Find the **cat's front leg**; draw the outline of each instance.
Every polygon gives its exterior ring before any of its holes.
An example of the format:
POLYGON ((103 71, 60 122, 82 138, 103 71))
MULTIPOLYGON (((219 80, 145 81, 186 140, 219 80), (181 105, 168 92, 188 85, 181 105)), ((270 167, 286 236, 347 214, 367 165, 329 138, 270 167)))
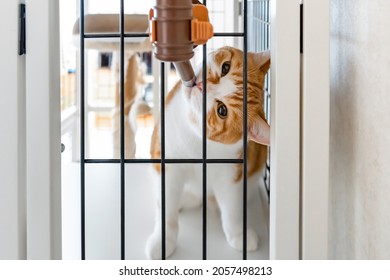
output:
MULTIPOLYGON (((178 232, 178 217, 179 213, 180 199, 183 189, 183 180, 180 175, 180 172, 173 166, 170 167, 167 171, 165 187, 165 192, 166 200, 165 204, 166 246, 166 257, 168 257, 175 251, 178 232)), ((162 208, 161 197, 161 177, 156 175, 155 190, 156 197, 155 216, 155 224, 153 232, 148 239, 146 246, 146 254, 149 259, 162 259, 162 213, 161 206, 162 208)))
MULTIPOLYGON (((221 213, 222 226, 227 240, 230 246, 241 251, 243 250, 243 201, 243 188, 241 180, 239 183, 235 182, 236 183, 227 182, 213 186, 214 191, 221 213)), ((247 230, 247 251, 255 251, 258 247, 259 240, 256 233, 253 229, 249 228, 247 230)))

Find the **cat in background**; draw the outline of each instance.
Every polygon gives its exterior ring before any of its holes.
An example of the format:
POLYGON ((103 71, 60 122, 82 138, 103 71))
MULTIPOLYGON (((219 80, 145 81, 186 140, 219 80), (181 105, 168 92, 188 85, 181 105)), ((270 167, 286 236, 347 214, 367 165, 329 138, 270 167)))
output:
MULTIPOLYGON (((143 69, 147 66, 141 62, 137 53, 131 52, 127 53, 125 61, 127 61, 125 81, 124 84, 124 112, 124 136, 126 144, 125 147, 125 158, 130 159, 135 158, 136 150, 136 143, 135 139, 136 129, 136 122, 137 116, 145 115, 150 113, 151 109, 146 102, 143 101, 141 95, 141 91, 146 83, 144 79, 146 69, 143 69)), ((119 81, 116 86, 115 101, 115 106, 112 112, 112 118, 113 122, 112 126, 113 146, 113 154, 114 158, 120 158, 120 132, 121 134, 120 125, 120 118, 121 114, 120 103, 120 94, 119 81)), ((116 69, 117 73, 120 71, 116 69)), ((117 65, 119 67, 118 62, 117 65)))
MULTIPOLYGON (((208 55, 207 78, 207 157, 212 158, 242 159, 243 150, 243 51, 230 47, 223 47, 208 55)), ((202 100, 203 96, 202 71, 197 71, 197 79, 194 87, 187 89, 179 81, 167 96, 165 101, 166 127, 165 131, 166 151, 166 158, 199 158, 202 153, 202 100)), ((270 52, 253 53, 249 52, 247 60, 247 130, 248 134, 247 157, 248 188, 259 183, 261 172, 265 164, 267 156, 267 147, 270 141, 270 128, 266 121, 263 106, 265 76, 270 66, 270 52)), ((242 164, 219 164, 208 166, 207 178, 208 182, 207 194, 211 201, 215 201, 220 211, 224 234, 230 246, 238 250, 243 250, 243 237, 242 218, 243 204, 242 200, 243 176, 242 164)), ((200 172, 201 166, 188 164, 176 165, 171 164, 166 166, 166 257, 170 256, 175 251, 177 239, 179 211, 183 208, 190 208, 200 206, 202 202, 202 176, 194 176, 200 172)), ((161 166, 156 164, 154 168, 157 204, 154 229, 146 244, 146 255, 152 259, 161 259, 161 201, 159 184, 161 172, 161 166)), ((154 129, 151 146, 151 158, 161 158, 160 137, 161 130, 159 122, 154 129)), ((257 250, 258 244, 258 237, 253 229, 248 228, 247 235, 247 251, 257 250)))

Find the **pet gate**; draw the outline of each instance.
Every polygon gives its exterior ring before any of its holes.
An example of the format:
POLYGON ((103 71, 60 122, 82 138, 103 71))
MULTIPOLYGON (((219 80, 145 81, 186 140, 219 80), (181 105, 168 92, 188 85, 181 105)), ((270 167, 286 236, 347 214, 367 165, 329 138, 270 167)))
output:
MULTIPOLYGON (((118 164, 120 168, 120 259, 126 259, 126 211, 126 194, 127 188, 131 187, 131 183, 126 185, 126 180, 132 181, 126 174, 125 165, 142 164, 161 164, 161 187, 162 209, 161 213, 162 225, 162 259, 165 259, 165 201, 165 166, 172 164, 202 164, 203 195, 202 216, 202 258, 207 259, 208 246, 207 197, 207 168, 209 164, 243 164, 243 174, 247 174, 247 122, 246 115, 247 105, 246 101, 247 71, 247 50, 259 51, 269 49, 269 0, 231 2, 235 7, 236 17, 242 19, 242 23, 237 21, 236 25, 242 25, 242 32, 235 31, 214 33, 214 37, 223 37, 242 38, 242 45, 244 53, 243 61, 244 95, 243 103, 244 113, 243 131, 244 135, 242 159, 211 159, 207 157, 206 122, 206 71, 203 71, 203 122, 202 126, 203 142, 202 158, 196 159, 166 159, 165 154, 165 130, 169 123, 165 123, 165 112, 164 105, 166 90, 166 75, 167 69, 164 62, 161 62, 160 71, 160 99, 161 151, 161 159, 147 159, 127 158, 125 154, 126 147, 125 132, 125 44, 126 38, 141 38, 148 37, 149 33, 125 33, 125 0, 120 0, 119 33, 109 33, 103 32, 85 33, 85 10, 84 1, 80 0, 80 7, 80 89, 80 123, 81 199, 81 259, 87 259, 86 220, 86 202, 88 198, 86 194, 86 165, 95 164, 118 164), (85 44, 86 40, 101 39, 106 38, 119 38, 120 106, 120 159, 107 159, 91 158, 86 155, 86 89, 85 71, 86 67, 85 44)), ((243 214, 243 229, 244 233, 242 258, 247 259, 247 201, 247 176, 244 176, 242 197, 244 205, 243 214)), ((265 103, 267 115, 269 118, 269 78, 266 78, 265 103)), ((206 68, 207 47, 205 44, 202 48, 202 68, 206 68)), ((269 166, 268 163, 264 177, 269 195, 269 166)), ((206 0, 202 3, 207 6, 206 0)), ((223 5, 222 0, 218 3, 223 5)))
MULTIPOLYGON (((148 164, 141 160, 137 163, 124 155, 123 146, 118 145, 120 158, 89 156, 88 149, 78 152, 78 145, 66 140, 64 131, 82 131, 71 127, 80 112, 75 105, 80 105, 74 91, 68 96, 60 96, 59 64, 60 60, 59 18, 67 18, 67 10, 62 7, 59 0, 45 0, 27 1, 21 0, 3 6, 10 40, 6 40, 4 46, 7 53, 18 54, 15 30, 20 29, 20 39, 25 47, 21 57, 6 56, 7 75, 12 92, 19 93, 9 95, 1 111, 9 126, 16 128, 1 136, 6 148, 6 165, 10 171, 2 174, 4 182, 18 182, 18 188, 13 184, 6 184, 3 189, 7 200, 3 206, 5 217, 3 225, 6 245, 1 251, 7 255, 16 251, 18 258, 37 259, 66 258, 67 248, 75 246, 77 253, 70 258, 80 258, 80 247, 84 248, 84 258, 90 258, 91 250, 103 247, 104 243, 115 242, 115 258, 128 258, 129 248, 123 252, 123 246, 128 247, 131 240, 125 238, 127 234, 134 231, 134 226, 124 220, 131 213, 137 216, 135 211, 123 212, 133 205, 128 200, 129 189, 127 184, 135 182, 122 171, 129 169, 139 171, 148 164), (108 199, 94 205, 94 217, 105 222, 113 220, 123 229, 117 233, 116 228, 107 225, 104 234, 109 235, 104 240, 95 238, 96 246, 91 246, 91 239, 102 233, 98 230, 91 231, 89 215, 92 197, 98 190, 94 183, 120 186, 100 192, 108 199), (71 157, 82 180, 64 171, 64 162, 68 151, 75 151, 71 157), (19 24, 16 20, 19 3, 27 3, 19 24), (87 182, 83 189, 83 210, 80 211, 80 182, 87 182), (61 116, 60 97, 68 100, 61 105, 72 110, 61 116), (62 128, 65 147, 61 163, 60 132, 62 128), (115 175, 104 182, 98 176, 108 171, 115 175), (81 169, 76 163, 82 154, 81 169), (81 227, 80 217, 81 211, 85 227, 81 227), (68 204, 70 197, 78 201, 68 204), (117 207, 108 211, 110 205, 117 207), (85 238, 80 237, 81 228, 85 238), (27 26, 23 30, 24 19, 27 26), (16 228, 19 234, 15 237, 16 228)), ((270 102, 271 142, 270 178, 269 255, 271 259, 313 259, 327 258, 327 213, 329 122, 329 0, 315 0, 225 1, 209 0, 206 4, 210 7, 215 3, 217 14, 221 14, 221 3, 234 3, 226 12, 246 10, 237 26, 244 25, 242 31, 220 34, 212 39, 230 38, 234 41, 242 41, 242 48, 251 49, 253 21, 257 17, 258 5, 270 5, 270 47, 272 56, 271 79, 272 98, 270 102), (301 1, 303 5, 302 22, 300 15, 301 1), (303 54, 299 53, 302 38, 303 54)), ((87 65, 91 61, 87 50, 83 48, 93 41, 106 42, 116 40, 116 54, 123 53, 124 43, 135 35, 146 36, 144 30, 138 34, 128 33, 117 21, 117 31, 99 35, 85 34, 77 46, 80 52, 85 51, 87 65)), ((97 101, 93 105, 84 93, 83 105, 80 109, 85 117, 84 136, 79 135, 77 143, 85 144, 91 142, 92 135, 86 130, 91 110, 95 110, 95 122, 107 124, 107 110, 97 101)), ((211 248, 217 240, 208 232, 204 239, 200 238, 200 258, 205 254, 210 260, 211 248)), ((123 20, 123 5, 141 6, 144 1, 121 1, 121 9, 113 12, 123 20)), ((195 162, 203 168, 220 163, 202 156, 195 162)), ((74 85, 76 75, 72 66, 66 73, 68 79, 66 85, 74 85)), ((163 158, 150 161, 162 165, 179 164, 163 158)), ((198 224, 205 224, 209 230, 213 225, 208 217, 198 224)), ((227 24, 234 24, 238 17, 229 14, 227 24)), ((88 68, 81 70, 81 62, 77 69, 85 72, 87 80, 91 73, 88 68)), ((119 129, 123 131, 123 123, 127 121, 121 115, 119 129)), ((95 134, 92 142, 105 137, 101 134, 95 134)), ((116 1, 107 1, 106 8, 115 6, 116 1)), ((120 60, 122 80, 124 56, 120 60)), ((146 190, 142 190, 131 198, 137 198, 146 190)), ((102 91, 99 96, 104 99, 107 94, 102 91)), ((101 66, 113 63, 108 59, 101 66)), ((122 112, 125 104, 119 101, 122 112)))
MULTIPOLYGON (((26 6, 27 29, 26 58, 26 114, 27 124, 26 180, 28 184, 27 200, 28 226, 28 258, 58 258, 67 248, 63 242, 71 240, 71 246, 77 246, 78 257, 88 259, 95 249, 105 242, 112 242, 117 260, 128 258, 130 240, 125 237, 138 225, 127 222, 131 205, 127 200, 130 184, 134 178, 127 176, 126 169, 142 170, 148 164, 160 164, 162 168, 172 164, 201 164, 203 171, 203 188, 207 188, 207 167, 213 164, 242 164, 246 169, 246 156, 242 160, 208 159, 206 145, 199 159, 175 160, 165 158, 163 150, 161 159, 135 159, 126 157, 125 125, 126 121, 123 114, 125 107, 124 97, 125 53, 127 40, 147 37, 146 32, 126 33, 124 7, 134 2, 121 0, 117 32, 85 33, 84 1, 80 1, 80 40, 78 45, 80 57, 79 76, 80 108, 73 115, 80 115, 79 142, 81 151, 74 153, 73 158, 80 161, 78 181, 63 171, 62 178, 69 181, 62 189, 62 217, 60 204, 61 191, 58 185, 60 171, 58 142, 59 120, 59 107, 52 105, 60 100, 52 94, 60 86, 56 70, 59 48, 55 30, 58 23, 59 1, 38 0, 26 6), (91 75, 85 48, 94 40, 100 42, 117 39, 120 78, 119 157, 90 157, 86 144, 101 137, 98 133, 94 139, 88 131, 89 110, 93 109, 102 112, 104 108, 91 105, 86 93, 86 75, 91 75), (101 220, 107 221, 114 220, 119 223, 119 234, 108 225, 105 232, 108 236, 104 239, 95 239, 93 247, 91 241, 100 232, 88 230, 91 225, 90 215, 91 197, 98 190, 91 187, 91 180, 99 181, 98 174, 110 168, 116 178, 103 183, 108 186, 117 184, 118 188, 102 189, 102 195, 110 199, 114 194, 117 199, 95 205, 94 211, 101 220), (70 195, 70 187, 82 187, 72 194, 73 199, 81 194, 80 200, 66 209, 66 202, 70 195), (65 231, 70 223, 76 227, 76 233, 70 239, 65 231), (105 203, 115 204, 114 210, 107 211, 105 203), (39 157, 41 164, 35 163, 39 157), (80 204, 80 214, 76 206, 80 204), (61 235, 61 219, 63 231, 61 235), (36 71, 38 64, 40 71, 36 71)), ((237 21, 238 28, 232 32, 216 32, 213 40, 229 38, 234 42, 241 42, 243 51, 259 50, 269 43, 272 57, 271 76, 267 84, 272 93, 268 115, 271 126, 270 167, 269 259, 326 258, 327 230, 327 197, 329 89, 328 69, 329 53, 329 2, 325 0, 305 0, 303 7, 302 37, 300 32, 300 0, 230 1, 209 0, 205 4, 210 7, 214 3, 232 3, 234 14, 228 20, 237 21), (302 38, 303 54, 299 53, 302 38), (270 41, 259 40, 258 35, 270 41), (243 11, 240 19, 238 11, 243 11)), ((209 217, 204 203, 200 225, 202 232, 200 258, 209 258, 211 241, 209 217)), ((161 106, 167 85, 165 78, 169 69, 161 66, 159 93, 161 106)), ((164 196, 164 171, 161 180, 161 195, 164 196)), ((248 258, 248 253, 244 251, 239 258, 248 258)), ((243 200, 247 196, 244 179, 243 200)), ((164 107, 162 106, 159 114, 164 118, 164 107)), ((66 152, 72 148, 65 143, 66 152)), ((244 227, 247 213, 244 209, 244 227)), ((169 129, 169 123, 162 130, 169 129)), ((94 119, 104 122, 104 118, 94 119)), ((164 220, 164 211, 160 216, 164 220)), ((162 151, 164 146, 162 137, 162 151)))

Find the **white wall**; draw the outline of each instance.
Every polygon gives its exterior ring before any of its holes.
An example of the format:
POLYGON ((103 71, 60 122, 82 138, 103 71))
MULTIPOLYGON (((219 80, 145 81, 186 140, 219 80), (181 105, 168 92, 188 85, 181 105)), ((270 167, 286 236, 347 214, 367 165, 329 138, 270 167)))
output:
POLYGON ((1 55, 0 72, 0 114, 0 259, 26 259, 26 229, 25 220, 26 216, 25 197, 26 193, 25 186, 25 115, 24 111, 25 105, 25 85, 19 81, 24 80, 25 62, 24 57, 18 57, 18 1, 2 1, 1 6, 2 15, 0 18, 0 35, 1 55))
POLYGON ((330 258, 343 259, 390 259, 390 117, 390 38, 389 34, 390 18, 390 0, 331 0, 331 99, 330 154, 330 258))

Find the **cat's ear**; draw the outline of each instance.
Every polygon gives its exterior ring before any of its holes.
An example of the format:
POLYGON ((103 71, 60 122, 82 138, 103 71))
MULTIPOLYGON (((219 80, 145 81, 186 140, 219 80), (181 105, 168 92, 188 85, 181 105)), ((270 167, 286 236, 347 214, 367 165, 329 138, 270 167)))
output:
POLYGON ((262 51, 264 52, 254 53, 250 53, 254 61, 255 65, 258 65, 259 68, 264 74, 267 73, 270 67, 270 62, 271 64, 270 57, 270 51, 262 51))
POLYGON ((261 144, 269 146, 270 144, 270 127, 266 121, 258 115, 256 115, 256 117, 250 121, 249 120, 248 127, 248 139, 258 143, 261 144))

